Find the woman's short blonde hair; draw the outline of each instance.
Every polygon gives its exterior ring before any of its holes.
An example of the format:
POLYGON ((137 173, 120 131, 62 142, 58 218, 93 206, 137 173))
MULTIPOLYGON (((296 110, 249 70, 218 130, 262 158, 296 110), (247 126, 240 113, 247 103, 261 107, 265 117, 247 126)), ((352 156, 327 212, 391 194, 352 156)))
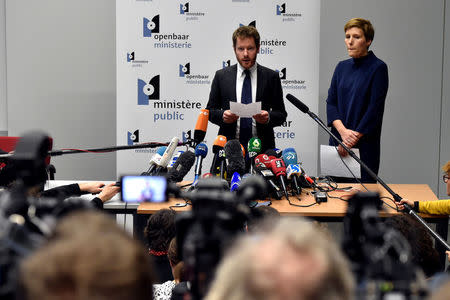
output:
POLYGON ((442 170, 446 173, 450 173, 450 161, 447 162, 447 163, 442 166, 442 170))
POLYGON ((362 30, 367 41, 373 41, 374 37, 374 29, 370 21, 362 18, 352 18, 345 24, 344 28, 344 32, 353 27, 356 27, 361 29, 362 30))

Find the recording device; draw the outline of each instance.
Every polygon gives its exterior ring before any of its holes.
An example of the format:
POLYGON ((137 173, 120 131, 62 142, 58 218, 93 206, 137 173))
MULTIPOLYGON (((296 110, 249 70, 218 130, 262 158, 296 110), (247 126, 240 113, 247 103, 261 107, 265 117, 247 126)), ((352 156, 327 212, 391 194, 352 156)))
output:
POLYGON ((286 171, 288 180, 291 180, 292 190, 294 193, 300 195, 302 190, 302 189, 298 182, 298 177, 302 175, 301 169, 299 164, 298 163, 297 153, 296 152, 294 148, 286 148, 286 149, 282 151, 282 157, 287 167, 286 171))
POLYGON ((141 176, 127 175, 121 177, 121 197, 122 201, 130 203, 151 202, 163 202, 167 201, 167 179, 162 176, 141 176))
POLYGON ((167 166, 167 169, 170 170, 172 168, 179 157, 184 151, 180 150, 176 152, 172 158, 167 166))
POLYGON ((327 194, 325 192, 321 191, 315 191, 314 194, 315 201, 319 204, 323 202, 327 202, 327 194))
POLYGON ((261 153, 261 148, 262 144, 260 139, 256 137, 253 137, 249 140, 248 145, 248 151, 250 162, 250 173, 253 173, 254 162, 254 158, 259 154, 261 153))

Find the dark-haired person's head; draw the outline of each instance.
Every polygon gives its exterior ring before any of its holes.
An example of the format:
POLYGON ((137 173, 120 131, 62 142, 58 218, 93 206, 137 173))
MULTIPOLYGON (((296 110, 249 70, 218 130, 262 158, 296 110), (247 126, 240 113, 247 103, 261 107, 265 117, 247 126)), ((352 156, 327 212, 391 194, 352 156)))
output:
POLYGON ((161 251, 165 252, 168 250, 169 244, 172 238, 175 237, 176 232, 175 221, 175 211, 168 209, 162 209, 157 212, 149 217, 147 223, 144 233, 148 243, 149 249, 156 251, 161 251))

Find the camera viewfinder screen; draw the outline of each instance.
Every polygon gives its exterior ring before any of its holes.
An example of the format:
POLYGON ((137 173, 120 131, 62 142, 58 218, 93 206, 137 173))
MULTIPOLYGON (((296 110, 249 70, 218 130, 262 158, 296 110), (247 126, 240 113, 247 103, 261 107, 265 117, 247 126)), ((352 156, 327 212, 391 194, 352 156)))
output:
POLYGON ((122 200, 125 202, 162 202, 166 201, 166 188, 167 182, 165 177, 157 176, 123 176, 121 186, 122 200))

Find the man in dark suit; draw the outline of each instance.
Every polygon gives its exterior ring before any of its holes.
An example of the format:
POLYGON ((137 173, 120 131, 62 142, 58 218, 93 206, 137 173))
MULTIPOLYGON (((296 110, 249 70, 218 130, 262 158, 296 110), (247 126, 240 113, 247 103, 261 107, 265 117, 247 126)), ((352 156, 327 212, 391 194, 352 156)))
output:
POLYGON ((277 72, 256 63, 256 59, 260 46, 260 35, 254 26, 242 26, 235 30, 232 37, 234 50, 238 63, 217 71, 213 80, 207 106, 210 112, 209 120, 220 127, 218 134, 226 136, 228 140, 238 138, 243 146, 247 148, 248 141, 253 135, 262 140, 262 151, 275 148, 274 127, 279 126, 286 120, 287 114, 284 104, 280 78, 277 72), (249 118, 241 118, 230 111, 230 101, 247 104, 261 101, 261 112, 249 118))

